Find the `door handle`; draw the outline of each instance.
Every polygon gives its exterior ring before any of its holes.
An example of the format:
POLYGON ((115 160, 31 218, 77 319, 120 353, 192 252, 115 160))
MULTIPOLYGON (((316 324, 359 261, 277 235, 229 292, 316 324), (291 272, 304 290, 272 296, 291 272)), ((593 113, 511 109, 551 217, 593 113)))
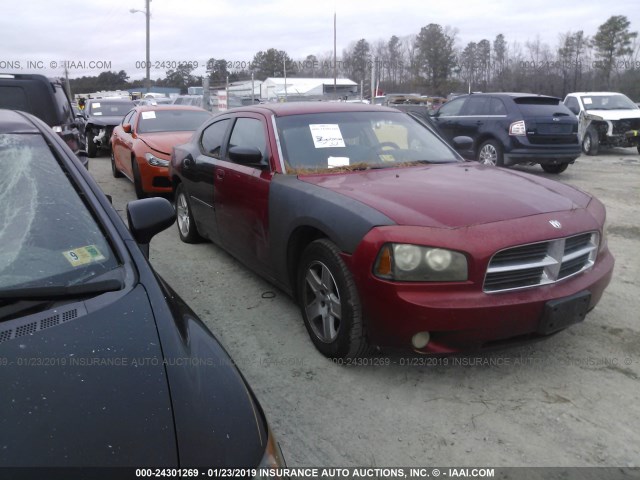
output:
POLYGON ((225 175, 225 171, 221 169, 216 169, 216 178, 220 180, 222 180, 223 179, 225 175))
POLYGON ((476 125, 483 125, 484 122, 480 121, 478 121, 477 120, 476 125))

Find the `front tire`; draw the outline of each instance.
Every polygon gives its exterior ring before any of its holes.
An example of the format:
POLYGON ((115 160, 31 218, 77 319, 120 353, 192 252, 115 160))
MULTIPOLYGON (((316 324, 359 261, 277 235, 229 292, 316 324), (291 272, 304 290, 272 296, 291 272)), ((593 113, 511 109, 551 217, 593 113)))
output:
POLYGON ((114 154, 113 150, 112 149, 110 158, 111 164, 112 176, 115 178, 119 178, 123 177, 123 175, 117 168, 115 161, 114 154))
POLYGON ((198 243, 203 240, 197 229, 188 198, 186 190, 182 184, 179 184, 176 189, 175 196, 175 208, 177 216, 177 223, 179 235, 181 240, 186 243, 198 243))
POLYGON ((587 155, 593 156, 598 154, 599 146, 599 139, 597 131, 593 128, 588 128, 583 139, 582 147, 583 152, 587 155))
POLYGON ((89 158, 95 158, 97 154, 98 149, 96 144, 93 140, 93 134, 90 129, 89 131, 85 136, 86 145, 87 149, 87 153, 89 158))
POLYGON ((477 157, 477 161, 482 164, 500 167, 504 166, 504 158, 502 145, 498 142, 494 140, 488 140, 482 144, 478 150, 477 157))
POLYGON ((547 173, 558 174, 563 172, 568 168, 569 164, 567 163, 563 163, 561 164, 541 164, 542 169, 547 173))
POLYGON ((147 197, 146 193, 143 189, 141 176, 137 162, 134 157, 132 160, 132 170, 134 183, 134 187, 136 195, 138 199, 143 199, 147 197))
POLYGON ((313 343, 322 354, 330 358, 355 358, 368 354, 369 348, 362 318, 361 302, 352 275, 340 256, 340 252, 336 245, 327 239, 320 239, 309 244, 303 253, 298 267, 297 290, 301 311, 305 325, 313 343))

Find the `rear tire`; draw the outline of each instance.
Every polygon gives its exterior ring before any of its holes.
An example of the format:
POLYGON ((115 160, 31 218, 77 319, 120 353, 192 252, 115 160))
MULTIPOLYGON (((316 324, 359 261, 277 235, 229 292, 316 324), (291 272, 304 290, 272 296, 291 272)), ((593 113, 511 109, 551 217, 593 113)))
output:
POLYGON ((177 223, 179 235, 181 240, 186 243, 200 243, 203 239, 197 229, 190 205, 186 190, 181 183, 177 187, 175 193, 175 208, 177 216, 177 223))
POLYGON ((597 131, 591 127, 587 129, 587 130, 583 139, 582 146, 583 152, 587 155, 593 156, 598 154, 599 146, 599 139, 597 131))
POLYGON ((134 157, 132 160, 132 170, 134 183, 134 187, 137 198, 140 199, 147 198, 147 194, 143 191, 142 182, 141 176, 137 162, 134 157))
POLYGON ((327 239, 319 239, 309 244, 303 252, 297 274, 297 290, 302 316, 309 335, 316 348, 325 356, 331 358, 356 358, 369 354, 370 350, 365 333, 360 299, 352 276, 346 265, 340 256, 340 251, 335 244, 327 239))
POLYGON ((541 164, 542 169, 547 173, 558 174, 563 172, 568 168, 569 164, 567 163, 563 163, 561 164, 541 164))
POLYGON ((488 140, 482 144, 478 150, 477 157, 478 162, 484 165, 490 165, 500 167, 504 166, 504 158, 502 145, 498 142, 494 140, 488 140))

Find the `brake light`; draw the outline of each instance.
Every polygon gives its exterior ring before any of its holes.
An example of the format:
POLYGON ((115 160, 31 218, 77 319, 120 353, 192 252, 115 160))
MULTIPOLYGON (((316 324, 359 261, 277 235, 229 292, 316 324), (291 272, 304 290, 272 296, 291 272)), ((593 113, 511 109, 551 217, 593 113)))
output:
POLYGON ((526 128, 524 120, 520 120, 511 124, 509 128, 509 135, 516 136, 522 136, 526 135, 526 128))

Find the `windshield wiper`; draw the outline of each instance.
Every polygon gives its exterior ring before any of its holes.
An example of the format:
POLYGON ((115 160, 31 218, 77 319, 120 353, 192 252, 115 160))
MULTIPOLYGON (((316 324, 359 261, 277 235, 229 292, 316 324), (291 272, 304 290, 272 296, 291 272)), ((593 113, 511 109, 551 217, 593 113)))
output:
POLYGON ((97 281, 67 286, 54 286, 42 287, 44 286, 12 288, 0 290, 0 299, 4 300, 15 301, 30 299, 37 300, 55 300, 86 295, 105 293, 107 292, 121 290, 124 285, 122 280, 118 279, 106 279, 97 281))

